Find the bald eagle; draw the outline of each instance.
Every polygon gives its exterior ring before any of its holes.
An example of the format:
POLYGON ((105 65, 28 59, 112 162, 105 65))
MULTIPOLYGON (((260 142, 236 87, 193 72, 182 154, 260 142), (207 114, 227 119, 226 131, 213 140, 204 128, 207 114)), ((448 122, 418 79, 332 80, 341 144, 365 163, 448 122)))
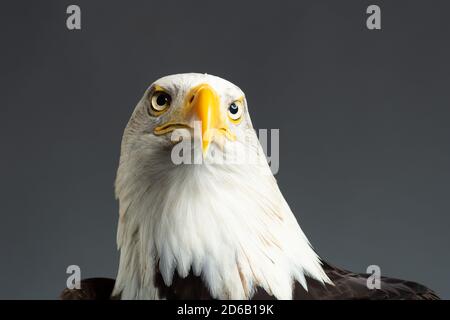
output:
POLYGON ((293 299, 437 299, 436 293, 417 283, 381 277, 380 289, 370 289, 367 285, 367 275, 349 272, 335 267, 321 260, 312 247, 279 189, 253 127, 244 93, 235 85, 218 77, 205 74, 190 73, 167 76, 153 82, 139 101, 124 131, 115 188, 119 206, 117 241, 120 252, 120 263, 116 280, 95 278, 82 281, 80 290, 63 290, 62 299, 255 299, 268 298, 288 300, 293 299))

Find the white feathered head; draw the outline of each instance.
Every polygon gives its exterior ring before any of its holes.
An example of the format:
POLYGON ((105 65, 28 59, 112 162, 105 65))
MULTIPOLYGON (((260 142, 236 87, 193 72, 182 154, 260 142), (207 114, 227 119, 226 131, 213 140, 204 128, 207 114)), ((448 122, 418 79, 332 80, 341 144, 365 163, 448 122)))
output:
POLYGON ((118 245, 121 252, 119 270, 114 293, 125 299, 146 298, 155 299, 161 297, 154 282, 156 272, 160 273, 166 286, 171 286, 175 272, 181 279, 192 273, 201 278, 213 298, 224 299, 250 299, 258 286, 280 299, 291 299, 294 280, 306 287, 305 275, 323 281, 329 281, 322 269, 319 259, 313 251, 281 193, 271 172, 251 122, 244 93, 236 86, 225 80, 211 75, 190 73, 168 76, 158 80, 149 87, 136 107, 124 132, 120 161, 116 182, 116 195, 119 201, 120 211, 118 230, 118 245))

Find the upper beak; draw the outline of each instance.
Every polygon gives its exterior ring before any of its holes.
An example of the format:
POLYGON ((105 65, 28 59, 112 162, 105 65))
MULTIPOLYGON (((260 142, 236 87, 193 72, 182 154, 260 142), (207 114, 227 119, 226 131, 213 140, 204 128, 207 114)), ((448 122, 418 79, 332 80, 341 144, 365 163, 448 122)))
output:
POLYGON ((219 97, 212 87, 207 84, 203 84, 197 87, 193 93, 193 98, 191 105, 193 112, 195 112, 198 118, 201 122, 202 144, 202 150, 204 155, 206 155, 210 144, 216 133, 221 132, 226 134, 230 133, 221 118, 219 97))

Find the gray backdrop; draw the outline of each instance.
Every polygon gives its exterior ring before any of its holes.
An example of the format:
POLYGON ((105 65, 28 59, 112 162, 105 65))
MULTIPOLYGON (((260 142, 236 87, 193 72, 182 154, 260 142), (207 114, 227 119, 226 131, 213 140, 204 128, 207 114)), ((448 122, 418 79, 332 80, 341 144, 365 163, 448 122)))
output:
POLYGON ((139 1, 31 1, 3 1, 0 13, 1 50, 0 203, 0 298, 54 299, 65 286, 67 265, 74 264, 81 266, 83 278, 95 276, 115 277, 118 263, 115 240, 118 209, 113 194, 113 184, 123 129, 138 99, 152 81, 166 74, 196 71, 218 75, 237 84, 246 92, 254 124, 259 128, 280 128, 281 146, 279 184, 305 232, 321 256, 337 265, 362 273, 370 263, 379 265, 383 275, 415 280, 431 287, 445 298, 450 298, 449 216, 450 158, 449 94, 450 72, 449 17, 450 3, 446 1, 375 1, 382 8, 382 31, 370 31, 365 27, 366 9, 372 1, 139 1), (66 7, 74 2, 82 8, 82 31, 68 31, 66 27, 66 7))

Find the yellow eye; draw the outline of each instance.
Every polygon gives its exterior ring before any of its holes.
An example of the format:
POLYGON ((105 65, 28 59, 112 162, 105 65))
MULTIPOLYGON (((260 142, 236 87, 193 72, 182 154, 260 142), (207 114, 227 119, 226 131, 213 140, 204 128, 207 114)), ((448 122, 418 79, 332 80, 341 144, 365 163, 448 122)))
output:
POLYGON ((171 99, 170 95, 163 91, 157 91, 152 95, 151 100, 151 107, 153 112, 157 114, 159 114, 168 109, 171 103, 171 99))
POLYGON ((235 122, 239 121, 242 115, 243 111, 243 106, 241 101, 236 101, 232 103, 231 103, 228 108, 228 116, 231 120, 235 122))

